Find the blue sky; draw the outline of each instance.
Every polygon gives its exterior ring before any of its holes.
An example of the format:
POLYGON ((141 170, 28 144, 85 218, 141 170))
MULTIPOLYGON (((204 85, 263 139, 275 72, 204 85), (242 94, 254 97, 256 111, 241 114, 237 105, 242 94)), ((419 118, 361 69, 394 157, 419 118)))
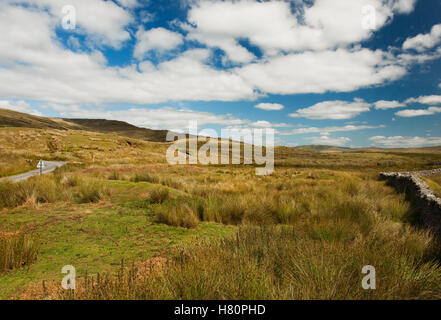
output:
POLYGON ((99 118, 122 120, 142 127, 185 131, 189 121, 197 120, 201 128, 254 128, 271 127, 276 130, 276 143, 285 145, 326 144, 353 147, 375 146, 382 147, 409 147, 441 145, 441 0, 341 0, 241 1, 193 0, 166 1, 120 0, 72 0, 68 1, 36 0, 3 0, 0 8, 0 107, 43 116, 99 118))

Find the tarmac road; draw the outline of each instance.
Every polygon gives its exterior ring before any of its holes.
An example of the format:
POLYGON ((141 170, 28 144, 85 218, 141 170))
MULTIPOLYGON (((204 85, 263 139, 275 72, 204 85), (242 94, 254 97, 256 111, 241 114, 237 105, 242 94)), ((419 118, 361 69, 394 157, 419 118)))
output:
MULTIPOLYGON (((1 178, 0 177, 0 182, 2 182, 8 180, 13 182, 17 182, 26 180, 34 176, 40 175, 40 169, 36 169, 22 174, 7 177, 1 178)), ((64 166, 67 162, 48 161, 44 161, 45 167, 42 172, 45 174, 52 172, 57 168, 60 167, 64 166)))

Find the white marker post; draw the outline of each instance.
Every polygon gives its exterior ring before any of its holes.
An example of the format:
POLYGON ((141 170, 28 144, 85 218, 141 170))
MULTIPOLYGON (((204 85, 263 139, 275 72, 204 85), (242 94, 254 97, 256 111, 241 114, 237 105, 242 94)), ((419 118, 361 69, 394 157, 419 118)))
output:
POLYGON ((44 167, 45 169, 45 165, 43 161, 44 160, 40 160, 38 164, 37 163, 37 168, 40 169, 40 175, 42 175, 43 169, 44 167))

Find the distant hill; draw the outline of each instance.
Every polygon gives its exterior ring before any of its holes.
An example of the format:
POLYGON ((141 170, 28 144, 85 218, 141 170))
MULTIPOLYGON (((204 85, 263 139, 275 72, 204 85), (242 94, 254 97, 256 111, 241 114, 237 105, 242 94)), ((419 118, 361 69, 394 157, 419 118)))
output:
MULTIPOLYGON (((41 129, 74 130, 81 130, 107 134, 112 133, 125 137, 154 142, 166 142, 167 130, 155 130, 144 128, 140 128, 125 122, 113 120, 97 119, 66 119, 41 117, 0 108, 0 127, 21 127, 41 129)), ((411 153, 441 154, 441 146, 418 148, 402 148, 386 149, 373 147, 352 149, 351 148, 325 145, 304 145, 292 149, 322 152, 367 152, 382 153, 380 152, 411 153)), ((187 135, 187 138, 194 137, 187 135)))
POLYGON ((441 154, 441 146, 428 147, 414 148, 379 148, 375 147, 357 148, 340 147, 336 146, 322 145, 306 145, 304 146, 299 146, 295 148, 297 149, 310 150, 314 151, 323 152, 357 152, 380 153, 405 153, 410 154, 408 153, 423 154, 441 154))
POLYGON ((374 152, 379 153, 383 152, 392 153, 415 153, 422 154, 420 153, 429 154, 440 154, 441 152, 441 146, 435 146, 431 147, 409 148, 377 148, 373 147, 356 149, 357 151, 364 152, 374 152))
POLYGON ((81 130, 102 133, 113 133, 121 136, 155 142, 166 142, 167 130, 153 130, 134 126, 125 122, 112 120, 96 119, 66 119, 41 117, 27 114, 0 108, 0 127, 21 127, 43 129, 74 130, 81 130))
POLYGON ((306 145, 304 146, 299 146, 295 148, 300 149, 319 151, 334 151, 345 152, 352 151, 352 148, 334 146, 324 145, 306 145))
POLYGON ((77 129, 81 129, 73 123, 66 123, 60 119, 54 119, 36 116, 0 108, 0 127, 21 127, 43 129, 56 129, 60 130, 77 129))
POLYGON ((137 127, 128 123, 122 121, 99 119, 63 119, 63 121, 74 124, 80 126, 83 130, 102 133, 114 133, 123 136, 143 140, 155 142, 166 142, 166 137, 169 130, 155 130, 137 127))

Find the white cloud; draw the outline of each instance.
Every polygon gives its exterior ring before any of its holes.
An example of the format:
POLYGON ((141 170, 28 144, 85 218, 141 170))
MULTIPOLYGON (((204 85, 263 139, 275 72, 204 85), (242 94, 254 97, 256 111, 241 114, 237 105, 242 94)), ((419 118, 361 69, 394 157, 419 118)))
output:
POLYGON ((255 106, 255 108, 261 109, 267 111, 276 111, 284 109, 284 106, 280 104, 274 103, 261 103, 255 106))
POLYGON ((74 36, 70 36, 67 42, 68 46, 73 49, 76 50, 78 50, 82 47, 81 46, 80 42, 78 38, 74 36))
POLYGON ((47 103, 49 104, 41 105, 39 106, 43 109, 49 109, 57 112, 62 115, 72 114, 75 112, 79 112, 82 110, 81 106, 77 105, 65 105, 53 103, 47 103))
POLYGON ((265 120, 258 120, 260 121, 252 122, 250 125, 250 126, 260 128, 277 128, 290 127, 291 125, 284 123, 272 123, 265 120))
POLYGON ((413 117, 422 116, 433 115, 439 113, 441 113, 441 108, 439 107, 431 107, 427 109, 409 109, 400 111, 395 114, 396 115, 402 117, 413 117))
POLYGON ((141 28, 137 31, 136 36, 137 42, 134 51, 134 57, 141 61, 145 57, 148 52, 155 50, 161 53, 174 49, 183 43, 183 36, 179 33, 173 32, 163 28, 159 28, 151 29, 147 31, 141 28))
POLYGON ((436 50, 437 51, 422 53, 401 53, 396 56, 396 63, 399 65, 408 65, 416 63, 419 64, 423 63, 440 58, 441 56, 441 47, 436 50))
POLYGON ((421 96, 417 98, 411 98, 405 101, 405 103, 409 104, 411 103, 415 103, 431 105, 441 104, 441 95, 432 95, 428 96, 421 96))
POLYGON ((117 120, 127 122, 136 126, 154 129, 162 129, 177 130, 181 131, 187 129, 190 121, 198 121, 198 126, 211 125, 242 125, 250 122, 239 119, 229 114, 225 115, 218 115, 207 112, 200 112, 183 109, 179 109, 168 107, 155 109, 147 108, 132 108, 125 110, 117 110, 113 111, 95 108, 91 109, 67 110, 60 113, 62 117, 85 118, 104 118, 110 120, 117 120))
POLYGON ((244 48, 237 44, 234 40, 228 39, 219 39, 212 37, 202 40, 200 36, 195 34, 193 34, 187 37, 188 40, 196 40, 205 44, 211 47, 219 47, 223 49, 228 55, 230 60, 236 63, 247 63, 253 60, 255 56, 244 48))
POLYGON ((219 125, 227 127, 233 126, 239 128, 247 127, 260 128, 272 128, 289 127, 289 124, 281 123, 272 123, 263 120, 259 121, 253 121, 246 119, 240 119, 230 114, 222 114, 220 115, 208 112, 195 111, 188 109, 179 109, 170 107, 156 108, 132 108, 125 110, 107 110, 103 107, 99 108, 82 108, 76 105, 47 104, 42 108, 48 108, 58 112, 62 118, 86 118, 115 120, 124 121, 136 126, 154 129, 165 129, 175 131, 185 131, 188 127, 190 121, 197 121, 199 127, 210 125, 219 125))
POLYGON ((0 108, 7 109, 23 113, 26 113, 38 116, 42 116, 40 112, 32 108, 32 106, 28 103, 24 101, 16 101, 0 100, 0 108))
POLYGON ((396 1, 392 1, 392 9, 398 12, 399 13, 407 14, 413 11, 417 0, 394 0, 396 1))
POLYGON ((105 57, 97 50, 90 53, 79 52, 75 53, 62 47, 57 41, 53 21, 48 13, 16 6, 0 5, 0 61, 2 68, 0 75, 0 96, 5 97, 56 103, 94 103, 119 102, 143 104, 163 102, 173 100, 211 100, 234 101, 241 99, 251 99, 256 96, 254 89, 237 75, 230 71, 217 70, 205 64, 203 59, 209 56, 209 51, 201 49, 187 51, 174 60, 164 62, 138 72, 136 66, 116 67, 107 67, 105 57))
POLYGON ((261 48, 266 55, 274 55, 281 51, 318 50, 323 50, 346 46, 371 37, 372 31, 362 27, 362 8, 368 4, 376 9, 376 20, 377 28, 381 28, 396 12, 401 13, 413 11, 414 1, 405 0, 397 1, 367 0, 316 0, 313 5, 308 6, 298 0, 292 12, 289 1, 281 1, 261 2, 245 0, 237 1, 196 1, 189 12, 188 17, 189 24, 185 27, 189 32, 189 38, 213 47, 218 47, 225 51, 231 60, 237 62, 250 62, 254 56, 238 43, 238 39, 248 39, 253 44, 261 48))
POLYGON ((375 136, 368 139, 373 142, 376 146, 380 146, 390 148, 402 148, 421 147, 430 146, 441 145, 441 137, 422 137, 416 136, 412 137, 398 136, 392 136, 388 137, 382 136, 375 136))
POLYGON ((373 51, 366 49, 353 50, 339 49, 335 51, 307 52, 278 56, 266 61, 255 63, 236 69, 237 74, 263 92, 275 94, 318 93, 323 93, 327 91, 348 92, 364 87, 382 83, 388 80, 398 79, 407 73, 405 67, 396 65, 385 53, 379 50, 373 51))
POLYGON ((396 108, 405 107, 405 104, 402 103, 398 101, 392 101, 380 100, 375 103, 375 109, 381 110, 392 109, 396 108))
POLYGON ((130 8, 130 9, 139 6, 138 0, 115 0, 123 7, 130 8))
MULTIPOLYGON (((243 36, 240 23, 243 19, 243 29, 250 27, 253 32, 245 35, 251 43, 259 46, 266 53, 260 61, 243 66, 227 69, 217 69, 210 62, 211 49, 189 50, 180 54, 174 59, 154 65, 147 60, 137 65, 109 66, 104 55, 93 46, 86 52, 72 52, 63 46, 55 31, 60 21, 59 2, 48 0, 16 0, 22 3, 31 3, 30 7, 8 5, 12 0, 0 3, 0 62, 2 69, 0 76, 0 96, 15 99, 33 100, 60 104, 115 103, 151 104, 171 101, 194 100, 234 101, 255 98, 261 95, 270 94, 321 93, 328 91, 346 92, 398 79, 406 73, 407 62, 398 61, 392 54, 378 50, 374 51, 356 46, 348 50, 349 42, 369 37, 369 32, 351 35, 335 31, 342 29, 353 31, 346 26, 319 26, 318 22, 327 20, 320 6, 330 6, 330 1, 319 0, 310 8, 305 6, 305 15, 311 23, 307 27, 300 23, 285 2, 256 2, 255 10, 249 15, 261 15, 264 11, 260 6, 268 9, 268 15, 274 23, 265 25, 266 20, 256 21, 241 15, 226 16, 221 19, 232 21, 230 25, 223 22, 221 28, 208 22, 205 30, 210 34, 223 31, 232 33, 225 39, 234 43, 243 36), (306 27, 319 35, 315 39, 325 39, 328 44, 315 44, 301 29, 306 27), (305 34, 306 42, 297 47, 297 34, 305 34), (306 43, 312 51, 301 52, 288 48, 301 48, 306 43), (321 10, 316 12, 308 10, 316 6, 321 10), (291 31, 284 33, 286 22, 291 31), (275 27, 277 32, 262 30, 275 27), (332 47, 320 52, 332 42, 332 47), (282 54, 285 44, 289 50, 282 54), (282 9, 288 9, 281 18, 282 9)), ((84 33, 98 44, 106 44, 118 48, 131 37, 126 28, 134 21, 130 13, 111 1, 93 0, 73 0, 69 2, 77 8, 78 32, 84 33), (100 18, 96 19, 94 12, 100 12, 100 18)), ((169 43, 160 39, 153 47, 147 46, 144 50, 170 48, 169 43)), ((240 1, 233 3, 225 2, 233 8, 246 7, 250 1, 240 1)), ((380 14, 395 10, 389 5, 381 7, 380 14)), ((242 53, 248 51, 240 46, 236 46, 242 53)), ((345 25, 345 19, 336 19, 345 25)), ((334 6, 344 3, 338 0, 334 6)), ((79 48, 75 42, 71 41, 74 47, 79 48)), ((338 23, 329 21, 324 24, 338 23)))
POLYGON ((65 49, 53 40, 56 36, 51 24, 51 18, 47 13, 28 10, 21 7, 3 6, 0 12, 0 62, 3 67, 0 77, 0 96, 57 103, 87 103, 110 102, 145 103, 154 103, 172 100, 224 100, 228 101, 254 97, 253 89, 237 76, 230 72, 215 70, 201 62, 204 50, 195 50, 186 52, 176 59, 158 65, 145 72, 136 71, 136 66, 116 67, 107 67, 105 59, 100 52, 84 53, 75 53, 65 49))
POLYGON ((385 128, 385 126, 384 125, 376 126, 360 125, 362 126, 347 125, 345 126, 337 126, 320 128, 314 127, 309 127, 299 128, 288 131, 283 131, 279 133, 282 135, 291 135, 304 134, 319 133, 322 135, 327 135, 331 133, 338 132, 349 132, 370 129, 374 129, 385 128))
POLYGON ((341 146, 347 145, 351 140, 350 138, 344 137, 335 137, 335 138, 324 135, 325 136, 306 138, 306 140, 308 140, 313 144, 322 145, 341 146))
MULTIPOLYGON (((6 2, 13 3, 19 3, 37 7, 43 10, 48 9, 52 17, 52 24, 60 24, 65 15, 62 11, 63 6, 70 5, 75 8, 75 14, 77 29, 69 32, 85 33, 92 41, 116 48, 120 48, 122 43, 130 39, 130 34, 126 29, 134 20, 130 13, 111 1, 95 0, 70 0, 66 3, 61 1, 45 0, 6 0, 6 2)), ((134 1, 126 0, 121 2, 127 3, 134 1)), ((21 23, 25 21, 20 20, 15 23, 21 23)))
POLYGON ((422 52, 428 49, 430 49, 441 43, 441 24, 433 26, 430 33, 426 34, 420 34, 414 37, 408 39, 404 42, 402 46, 404 50, 408 50, 413 49, 419 52, 422 52))
POLYGON ((350 119, 355 117, 364 112, 370 111, 370 105, 362 100, 357 99, 353 102, 339 101, 340 100, 332 101, 327 101, 318 103, 310 107, 298 110, 294 113, 293 113, 288 116, 295 118, 305 118, 315 120, 331 119, 336 120, 350 119))

